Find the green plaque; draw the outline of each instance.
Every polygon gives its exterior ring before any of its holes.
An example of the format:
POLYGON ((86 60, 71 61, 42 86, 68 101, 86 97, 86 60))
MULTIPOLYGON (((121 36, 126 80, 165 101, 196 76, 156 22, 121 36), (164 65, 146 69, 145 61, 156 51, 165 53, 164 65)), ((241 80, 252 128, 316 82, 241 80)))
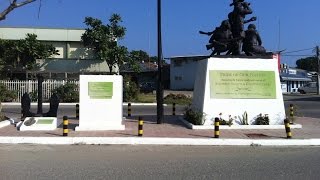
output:
POLYGON ((276 94, 275 71, 257 71, 235 70, 212 70, 209 72, 210 88, 210 98, 223 99, 276 99, 276 94))
POLYGON ((52 119, 38 119, 37 123, 35 124, 52 124, 54 120, 52 119))
POLYGON ((91 99, 111 99, 113 95, 113 82, 88 82, 88 95, 89 95, 91 99))

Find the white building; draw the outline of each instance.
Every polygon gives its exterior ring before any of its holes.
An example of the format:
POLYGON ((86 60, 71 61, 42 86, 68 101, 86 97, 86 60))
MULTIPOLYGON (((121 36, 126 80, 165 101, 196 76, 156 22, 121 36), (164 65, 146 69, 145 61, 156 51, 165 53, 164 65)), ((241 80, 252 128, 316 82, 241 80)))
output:
POLYGON ((284 93, 298 93, 298 88, 312 81, 312 77, 308 75, 308 71, 300 69, 288 67, 287 65, 283 64, 281 64, 280 67, 280 74, 282 82, 281 81, 282 91, 284 93))
POLYGON ((170 89, 173 90, 193 90, 195 80, 198 61, 207 58, 207 56, 182 56, 178 57, 174 57, 170 58, 171 63, 170 64, 170 89))
MULTIPOLYGON (((37 62, 40 68, 36 69, 32 72, 26 72, 27 76, 35 72, 40 72, 45 73, 51 78, 78 78, 79 74, 95 74, 106 73, 110 71, 105 61, 95 60, 93 52, 84 47, 81 41, 81 37, 85 30, 83 29, 69 29, 47 28, 34 28, 0 27, 0 39, 10 40, 14 40, 25 39, 27 33, 36 34, 38 40, 48 44, 52 44, 59 52, 60 55, 56 55, 50 58, 38 60, 37 62)), ((117 73, 118 69, 117 69, 112 70, 117 73)))

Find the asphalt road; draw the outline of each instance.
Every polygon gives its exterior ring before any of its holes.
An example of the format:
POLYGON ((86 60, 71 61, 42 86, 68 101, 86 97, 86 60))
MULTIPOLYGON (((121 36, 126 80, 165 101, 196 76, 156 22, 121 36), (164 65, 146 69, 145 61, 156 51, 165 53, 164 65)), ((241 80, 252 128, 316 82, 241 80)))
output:
MULTIPOLYGON (((296 94, 294 95, 284 95, 284 105, 288 115, 289 113, 289 105, 292 104, 297 108, 297 113, 294 115, 302 117, 320 118, 320 96, 314 95, 304 95, 296 94)), ((139 105, 137 106, 132 106, 132 116, 149 115, 156 115, 156 105, 139 105)), ((20 104, 15 106, 3 106, 3 112, 8 116, 17 118, 21 116, 21 108, 20 104)), ((58 116, 61 117, 65 115, 71 117, 75 117, 75 106, 60 105, 59 107, 58 116)), ((176 105, 176 114, 179 115, 184 114, 186 106, 182 106, 176 105)), ((165 105, 164 108, 164 115, 172 115, 172 105, 165 105)), ((123 116, 127 116, 127 106, 123 106, 123 116)), ((43 106, 43 112, 47 112, 49 107, 50 106, 43 106)), ((37 106, 32 106, 32 112, 37 112, 37 106)))
POLYGON ((0 168, 0 177, 7 180, 16 179, 32 180, 37 179, 131 179, 179 179, 183 180, 206 179, 246 179, 244 180, 257 179, 319 179, 320 173, 319 161, 320 161, 319 147, 297 147, 293 148, 257 147, 210 147, 202 146, 198 147, 190 146, 83 146, 79 145, 69 146, 44 146, 22 145, 0 145, 0 155, 1 159, 0 168))
POLYGON ((305 117, 320 118, 320 96, 316 95, 309 95, 311 94, 303 95, 297 94, 295 95, 284 95, 284 101, 286 110, 288 111, 290 103, 291 104, 292 104, 297 108, 297 112, 296 115, 301 117, 305 117))

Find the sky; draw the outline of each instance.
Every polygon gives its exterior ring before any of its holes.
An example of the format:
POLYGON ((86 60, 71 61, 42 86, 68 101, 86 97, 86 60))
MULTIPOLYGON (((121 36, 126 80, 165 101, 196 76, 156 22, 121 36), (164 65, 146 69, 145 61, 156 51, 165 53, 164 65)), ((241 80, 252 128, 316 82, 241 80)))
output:
MULTIPOLYGON (((88 16, 100 19, 107 25, 110 16, 114 13, 120 14, 123 20, 122 26, 127 28, 125 39, 120 40, 120 44, 125 46, 130 50, 143 50, 147 52, 152 56, 157 55, 157 0, 42 0, 42 4, 39 0, 36 2, 17 9, 11 12, 4 21, 0 21, 0 27, 39 27, 62 28, 85 28, 84 19, 88 16)), ((299 0, 250 0, 252 10, 254 14, 247 16, 247 19, 255 15, 258 19, 255 23, 262 39, 264 47, 269 51, 274 51, 285 50, 281 59, 282 62, 294 67, 297 59, 315 55, 314 48, 320 44, 320 25, 319 21, 320 13, 319 9, 320 5, 320 0, 307 0, 306 2, 299 0)), ((162 0, 162 32, 163 54, 165 58, 176 56, 209 55, 211 52, 206 50, 205 46, 209 40, 208 36, 199 34, 198 30, 207 31, 211 31, 220 25, 221 21, 227 19, 227 14, 233 10, 229 5, 233 0, 162 0)), ((8 4, 8 0, 0 0, 0 12, 8 4)))

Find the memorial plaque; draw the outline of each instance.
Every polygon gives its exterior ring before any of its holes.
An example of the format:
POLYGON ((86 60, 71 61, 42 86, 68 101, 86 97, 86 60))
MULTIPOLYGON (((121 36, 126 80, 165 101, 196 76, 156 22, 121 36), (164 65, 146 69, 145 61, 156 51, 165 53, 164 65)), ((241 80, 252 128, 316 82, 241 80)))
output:
POLYGON ((276 90, 275 75, 274 71, 259 71, 237 70, 211 70, 209 75, 210 77, 210 98, 225 99, 276 99, 276 90))
POLYGON ((111 99, 113 95, 113 82, 88 82, 88 95, 89 95, 91 99, 111 99))

